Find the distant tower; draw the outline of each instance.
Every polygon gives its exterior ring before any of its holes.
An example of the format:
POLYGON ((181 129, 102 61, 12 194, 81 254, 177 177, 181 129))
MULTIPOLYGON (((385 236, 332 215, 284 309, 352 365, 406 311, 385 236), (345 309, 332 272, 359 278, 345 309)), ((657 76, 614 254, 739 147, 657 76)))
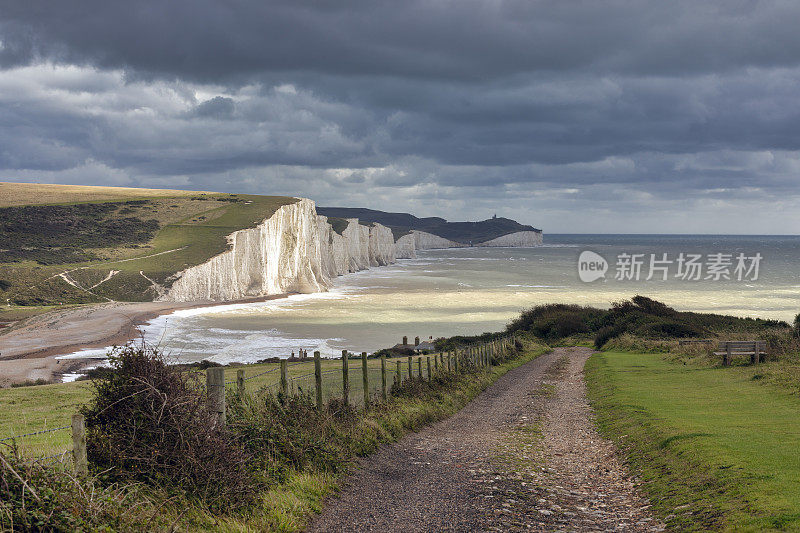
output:
POLYGON ((494 219, 498 218, 497 217, 496 213, 495 213, 492 218, 494 219))

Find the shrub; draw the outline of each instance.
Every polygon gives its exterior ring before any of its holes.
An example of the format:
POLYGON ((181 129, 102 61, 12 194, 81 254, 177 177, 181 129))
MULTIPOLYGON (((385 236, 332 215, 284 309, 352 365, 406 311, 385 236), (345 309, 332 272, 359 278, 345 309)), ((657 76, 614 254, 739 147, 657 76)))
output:
POLYGON ((54 382, 43 378, 37 378, 36 380, 32 380, 28 379, 22 382, 12 383, 11 386, 13 388, 33 386, 46 385, 54 382))
POLYGON ((336 424, 354 417, 355 410, 337 409, 337 405, 331 405, 328 410, 318 411, 310 395, 302 394, 279 398, 270 393, 246 395, 242 398, 232 394, 229 404, 229 429, 252 457, 253 470, 265 485, 284 482, 291 469, 300 470, 310 466, 323 471, 336 472, 343 466, 336 424))
POLYGON ((693 325, 667 319, 661 319, 648 322, 633 330, 633 333, 645 337, 670 338, 676 338, 699 337, 705 334, 703 330, 693 325))
POLYGON ((129 345, 116 350, 109 359, 114 372, 102 374, 93 381, 94 391, 92 400, 82 411, 86 418, 88 455, 92 467, 111 480, 140 481, 169 490, 176 489, 214 509, 238 507, 250 503, 258 492, 257 483, 246 467, 249 455, 227 432, 215 427, 215 414, 210 410, 194 373, 182 373, 166 364, 159 350, 143 344, 137 347, 129 345))
POLYGON ((570 337, 593 336, 597 347, 603 346, 610 339, 626 333, 644 338, 662 340, 692 337, 712 337, 718 335, 745 334, 749 337, 755 334, 763 335, 768 332, 783 330, 784 336, 790 326, 784 321, 743 318, 704 313, 680 312, 662 303, 637 294, 629 300, 613 302, 610 309, 604 310, 576 305, 554 304, 540 305, 525 311, 507 326, 508 331, 527 331, 551 343, 570 337))
POLYGON ((597 349, 601 348, 610 340, 618 336, 622 333, 622 330, 613 326, 606 326, 597 331, 594 340, 594 344, 597 349))

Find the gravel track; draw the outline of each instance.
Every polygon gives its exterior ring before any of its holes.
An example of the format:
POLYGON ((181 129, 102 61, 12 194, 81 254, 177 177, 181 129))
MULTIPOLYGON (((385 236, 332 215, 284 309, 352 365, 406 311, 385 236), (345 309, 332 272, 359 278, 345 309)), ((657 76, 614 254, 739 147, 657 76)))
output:
POLYGON ((582 368, 592 351, 586 348, 559 348, 507 373, 455 415, 408 436, 364 459, 345 482, 339 495, 327 500, 322 512, 310 525, 308 531, 504 531, 515 530, 554 531, 659 531, 664 527, 649 516, 647 500, 636 491, 635 482, 618 459, 612 444, 599 436, 594 429, 582 379, 582 368))

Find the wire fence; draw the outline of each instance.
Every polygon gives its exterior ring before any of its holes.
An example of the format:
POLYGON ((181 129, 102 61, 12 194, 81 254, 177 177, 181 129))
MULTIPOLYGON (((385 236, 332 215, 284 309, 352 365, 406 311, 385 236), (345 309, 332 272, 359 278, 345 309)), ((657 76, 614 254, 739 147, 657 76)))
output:
MULTIPOLYGON (((356 408, 367 409, 374 403, 387 399, 393 387, 410 379, 433 380, 438 374, 458 374, 484 370, 505 359, 516 346, 516 339, 510 335, 486 342, 460 346, 448 351, 392 357, 369 357, 365 351, 360 356, 344 351, 341 359, 322 359, 319 352, 315 352, 313 358, 302 357, 299 361, 284 360, 258 367, 257 372, 247 375, 249 369, 245 367, 209 367, 205 372, 191 371, 205 376, 209 404, 217 410, 220 425, 225 426, 226 393, 239 394, 269 393, 285 399, 289 395, 310 395, 321 409, 335 398, 356 408)), ((45 465, 70 463, 77 473, 86 472, 86 439, 82 414, 74 414, 71 424, 0 437, 0 452, 4 446, 34 462, 45 465)))
POLYGON ((396 357, 370 357, 364 351, 360 356, 344 350, 342 358, 322 358, 316 351, 313 358, 301 356, 300 360, 289 359, 270 364, 270 368, 259 367, 259 371, 248 376, 248 367, 213 370, 223 374, 225 387, 230 392, 253 394, 259 391, 287 395, 304 394, 313 397, 317 402, 326 404, 332 399, 340 399, 353 406, 368 407, 368 403, 386 398, 393 385, 409 379, 431 379, 435 374, 445 372, 463 372, 489 366, 511 348, 513 340, 511 336, 495 338, 490 341, 459 346, 446 352, 418 353, 396 357))
POLYGON ((0 451, 13 451, 33 463, 50 464, 58 462, 65 463, 71 454, 71 449, 64 449, 69 441, 69 437, 72 424, 58 427, 13 435, 0 438, 0 451), (62 450, 56 453, 52 452, 58 449, 62 450))

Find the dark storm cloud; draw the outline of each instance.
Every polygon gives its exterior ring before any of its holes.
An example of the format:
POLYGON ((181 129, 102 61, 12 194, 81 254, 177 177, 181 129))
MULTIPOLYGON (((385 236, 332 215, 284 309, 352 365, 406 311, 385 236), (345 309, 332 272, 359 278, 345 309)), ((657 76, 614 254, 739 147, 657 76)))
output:
POLYGON ((719 2, 674 1, 668 2, 613 1, 603 2, 445 0, 441 1, 345 0, 335 2, 284 0, 265 2, 261 0, 170 0, 54 2, 42 0, 10 0, 3 4, 4 63, 8 65, 25 63, 35 58, 45 58, 209 81, 267 71, 298 71, 453 79, 485 79, 539 70, 593 69, 647 73, 699 72, 746 66, 794 66, 800 56, 800 35, 796 30, 800 7, 796 2, 727 1, 719 2))
POLYGON ((50 2, 6 0, 0 13, 0 178, 179 187, 309 195, 327 203, 391 207, 401 201, 414 202, 420 215, 462 216, 464 206, 476 206, 490 214, 500 205, 537 226, 548 215, 563 222, 566 206, 597 214, 611 231, 613 204, 626 213, 670 212, 676 228, 684 227, 680 207, 696 209, 697 220, 710 226, 738 203, 783 206, 798 196, 800 137, 800 3, 787 1, 641 2, 459 0, 455 1, 273 1, 215 0, 50 2), (525 217, 530 202, 551 206, 525 217), (704 203, 682 201, 687 195, 704 203))

